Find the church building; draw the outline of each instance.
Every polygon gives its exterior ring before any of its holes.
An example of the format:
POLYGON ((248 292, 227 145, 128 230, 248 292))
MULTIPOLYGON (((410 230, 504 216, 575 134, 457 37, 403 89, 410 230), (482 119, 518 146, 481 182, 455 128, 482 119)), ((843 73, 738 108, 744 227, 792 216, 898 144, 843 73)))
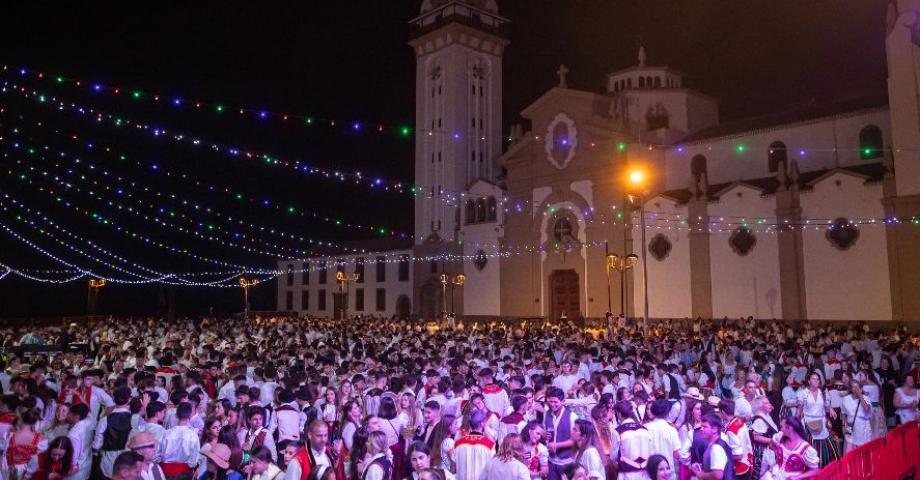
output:
MULTIPOLYGON (((649 318, 740 317, 828 320, 920 320, 920 164, 920 4, 920 0, 890 0, 887 28, 888 96, 806 107, 725 123, 719 121, 718 100, 687 85, 681 72, 655 63, 653 53, 640 48, 634 65, 606 74, 603 92, 569 88, 566 65, 558 67, 558 84, 520 112, 530 125, 502 134, 502 55, 509 42, 496 0, 424 0, 419 17, 412 19, 410 45, 416 53, 416 162, 415 244, 411 249, 411 312, 429 319, 446 309, 467 317, 546 317, 553 320, 602 317, 606 311, 649 318)), ((279 284, 279 308, 290 287, 279 284)))

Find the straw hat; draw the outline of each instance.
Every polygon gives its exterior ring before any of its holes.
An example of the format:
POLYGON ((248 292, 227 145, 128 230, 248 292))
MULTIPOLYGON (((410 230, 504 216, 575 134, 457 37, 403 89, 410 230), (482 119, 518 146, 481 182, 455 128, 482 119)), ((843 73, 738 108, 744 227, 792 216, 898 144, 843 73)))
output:
POLYGON ((144 431, 137 434, 130 438, 127 444, 127 448, 130 450, 156 445, 156 440, 153 434, 149 432, 144 431))
POLYGON ((697 386, 689 386, 686 390, 682 395, 683 397, 688 398, 694 399, 698 401, 706 401, 705 397, 701 393, 697 386))
POLYGON ((707 400, 707 403, 711 406, 718 408, 720 400, 721 400, 719 397, 715 396, 709 396, 707 400))
POLYGON ((205 452, 200 453, 205 456, 215 463, 214 464, 223 469, 229 468, 229 462, 231 455, 231 450, 227 445, 219 443, 214 445, 214 447, 205 452))

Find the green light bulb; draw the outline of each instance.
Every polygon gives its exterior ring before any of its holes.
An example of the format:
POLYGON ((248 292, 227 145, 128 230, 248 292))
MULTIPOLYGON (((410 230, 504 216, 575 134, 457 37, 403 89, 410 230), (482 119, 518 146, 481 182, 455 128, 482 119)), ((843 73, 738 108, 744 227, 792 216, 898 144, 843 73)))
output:
POLYGON ((223 112, 224 108, 223 106, 218 104, 215 108, 218 113, 223 112))
POLYGON ((621 142, 620 144, 619 142, 617 146, 618 150, 623 151, 626 149, 626 144, 621 142))

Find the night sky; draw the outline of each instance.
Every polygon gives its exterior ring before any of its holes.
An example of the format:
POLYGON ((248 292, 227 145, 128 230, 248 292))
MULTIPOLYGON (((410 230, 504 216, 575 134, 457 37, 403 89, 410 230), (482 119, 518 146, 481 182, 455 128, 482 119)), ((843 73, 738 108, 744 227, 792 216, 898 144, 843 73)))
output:
MULTIPOLYGON (((0 21, 0 64, 10 65, 0 79, 124 118, 219 143, 324 168, 363 172, 366 176, 412 181, 414 138, 400 135, 398 128, 414 124, 414 56, 407 44, 410 29, 406 22, 418 14, 419 1, 379 0, 323 2, 189 2, 185 5, 22 2, 5 5, 0 21), (335 127, 322 120, 309 127, 298 121, 258 120, 256 115, 155 102, 147 98, 154 93, 222 105, 335 119, 335 127), (94 93, 89 87, 53 81, 59 75, 123 88, 122 95, 94 93), (46 74, 43 79, 15 74, 22 67, 46 74), (141 91, 140 101, 126 94, 141 91)), ((887 1, 880 0, 670 1, 571 0, 499 0, 500 13, 510 19, 504 65, 504 127, 521 120, 517 113, 558 82, 555 72, 561 62, 569 66, 569 87, 600 92, 605 73, 634 65, 639 44, 646 45, 649 65, 667 65, 686 73, 685 85, 719 98, 722 121, 777 111, 811 102, 826 103, 885 92, 884 32, 887 1)), ((57 202, 54 196, 66 196, 72 206, 98 213, 122 227, 197 254, 246 265, 274 268, 272 257, 212 243, 118 210, 106 201, 135 206, 146 214, 157 213, 139 205, 151 205, 220 227, 224 220, 151 192, 172 194, 248 222, 323 241, 378 239, 379 234, 288 214, 287 206, 335 219, 385 227, 412 234, 411 197, 323 179, 158 138, 132 128, 117 128, 10 92, 0 95, 0 190, 40 211, 70 231, 132 261, 160 271, 228 270, 145 245, 57 202), (83 192, 63 191, 37 170, 58 174, 81 188, 80 173, 101 182, 93 187, 103 202, 83 192), (230 188, 244 200, 165 175, 172 172, 230 188), (14 140, 37 147, 36 155, 12 148, 14 140), (130 199, 113 191, 119 185, 136 193, 130 199)), ((86 280, 63 286, 37 284, 9 276, 0 282, 0 317, 85 313, 86 280)), ((166 289, 156 286, 109 286, 102 292, 99 313, 153 313, 161 309, 166 289)), ((239 311, 242 298, 238 289, 174 288, 179 313, 239 311)), ((0 261, 21 268, 59 268, 56 264, 0 231, 0 261)), ((18 222, 14 209, 0 213, 0 221, 54 253, 87 268, 98 265, 56 244, 31 226, 18 222)), ((273 281, 253 291, 254 309, 275 308, 273 281)), ((255 235, 283 248, 310 248, 306 244, 269 235, 255 235)), ((235 232, 256 233, 227 226, 217 239, 235 232)))

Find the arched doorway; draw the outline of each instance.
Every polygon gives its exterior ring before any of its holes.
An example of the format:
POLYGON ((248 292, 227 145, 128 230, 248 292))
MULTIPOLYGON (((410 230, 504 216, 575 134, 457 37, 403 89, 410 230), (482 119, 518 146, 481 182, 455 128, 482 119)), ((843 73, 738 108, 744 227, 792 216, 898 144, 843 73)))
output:
POLYGON ((579 278, 577 273, 573 270, 556 270, 549 276, 550 318, 551 321, 556 321, 560 319, 564 313, 566 318, 571 321, 580 317, 579 287, 579 278))
POLYGON ((406 319, 410 317, 411 311, 411 302, 407 295, 402 295, 397 298, 396 304, 396 311, 398 318, 402 319, 406 319))

